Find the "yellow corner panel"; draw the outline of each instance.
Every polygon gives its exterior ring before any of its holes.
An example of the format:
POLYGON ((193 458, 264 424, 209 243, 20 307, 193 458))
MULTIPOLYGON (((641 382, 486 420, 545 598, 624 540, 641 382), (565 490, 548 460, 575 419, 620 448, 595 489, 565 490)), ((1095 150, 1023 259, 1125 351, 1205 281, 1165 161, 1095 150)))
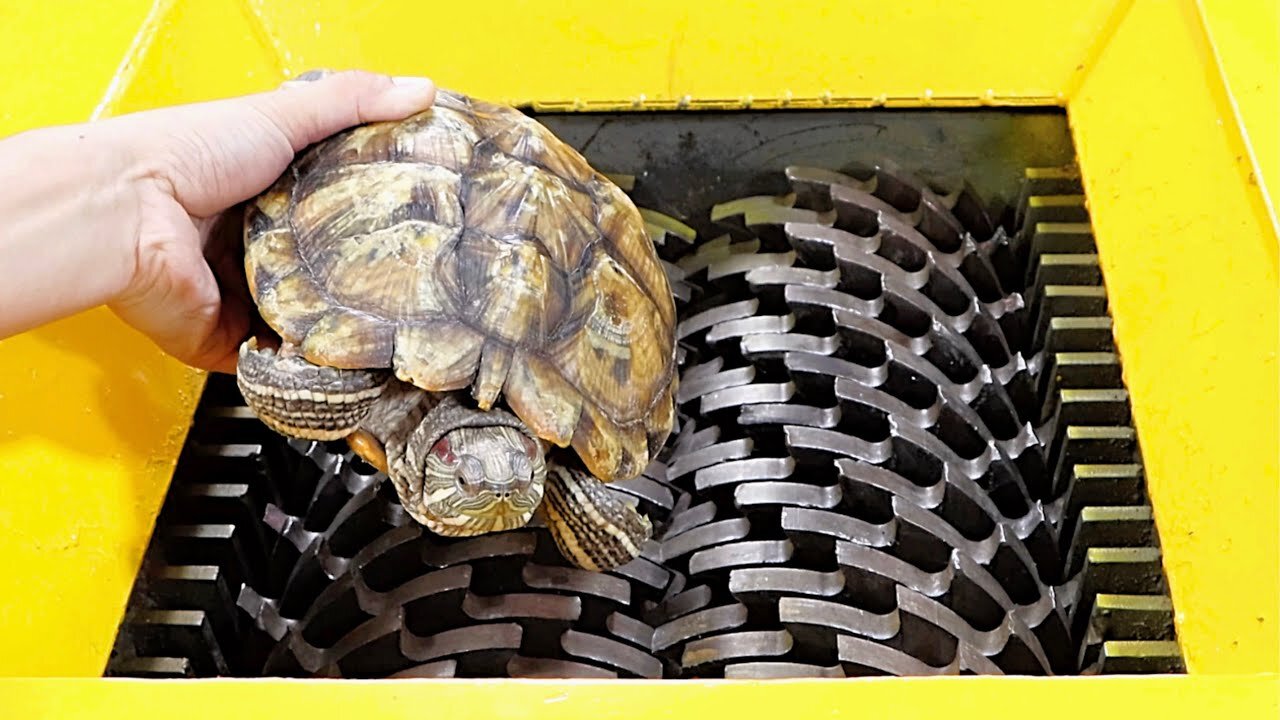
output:
POLYGON ((1280 210, 1280 1, 1199 0, 1208 38, 1228 95, 1248 144, 1256 175, 1251 181, 1263 185, 1270 203, 1272 223, 1276 224, 1276 215, 1280 210))
POLYGON ((1104 0, 1083 2, 959 0, 922 2, 720 1, 655 0, 643 3, 604 3, 594 0, 556 2, 423 3, 412 0, 326 0, 307 4, 246 0, 285 67, 294 74, 317 67, 358 67, 387 72, 430 75, 441 84, 496 100, 554 105, 625 106, 633 102, 668 105, 689 98, 696 104, 766 104, 787 98, 862 104, 899 101, 972 104, 984 102, 1054 102, 1084 69, 1080 62, 1126 3, 1104 0))
MULTIPOLYGON (((98 310, 0 343, 0 553, 8 570, 0 576, 0 674, 98 674, 113 637, 115 621, 148 537, 156 495, 153 486, 174 454, 184 416, 177 408, 194 389, 185 377, 104 312, 98 310), (135 352, 112 351, 113 343, 135 352)), ((118 2, 105 14, 97 2, 63 2, 56 23, 39 4, 4 3, 0 10, 0 93, 0 136, 49 124, 87 121, 121 66, 152 6, 146 1, 118 2)))
MULTIPOLYGON (((0 675, 100 675, 201 387, 204 377, 167 357, 105 310, 94 310, 0 343, 0 554, 9 569, 0 575, 0 675)), ((33 68, 38 76, 6 96, 6 104, 33 108, 16 123, 29 126, 56 121, 83 121, 98 105, 107 114, 252 90, 275 83, 279 76, 243 14, 217 17, 213 3, 135 3, 136 16, 117 19, 118 7, 87 3, 66 17, 25 12, 16 26, 0 22, 0 66, 33 68), (40 36, 76 38, 83 46, 64 52, 65 40, 51 41, 56 53, 39 47, 40 36), (57 105, 53 114, 43 112, 51 97, 57 105), (117 23, 131 24, 131 35, 120 32, 117 23), (233 63, 209 62, 208 58, 234 58, 233 63)), ((22 73, 2 73, 8 83, 22 73)))
POLYGON ((270 89, 285 79, 275 54, 266 43, 257 24, 239 2, 224 0, 165 0, 168 7, 132 65, 130 78, 107 103, 110 114, 119 114, 179 103, 197 102, 270 89))
POLYGON ((1188 668, 1192 672, 1276 672, 1280 649, 1278 634, 1280 502, 1277 479, 1277 297, 1276 239, 1255 185, 1243 183, 1232 116, 1205 77, 1209 55, 1189 4, 1138 1, 1069 106, 1134 414, 1188 668))
POLYGON ((61 0, 54 14, 45 3, 0 1, 0 110, 0 137, 41 126, 87 120, 127 53, 152 5, 152 0, 120 0, 112 3, 109 13, 98 0, 61 0))

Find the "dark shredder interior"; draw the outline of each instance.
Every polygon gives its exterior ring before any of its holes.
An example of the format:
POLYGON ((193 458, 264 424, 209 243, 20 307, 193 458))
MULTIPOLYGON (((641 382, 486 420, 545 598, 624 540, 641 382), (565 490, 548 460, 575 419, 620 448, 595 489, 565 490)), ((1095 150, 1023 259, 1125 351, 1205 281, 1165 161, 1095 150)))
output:
POLYGON ((108 676, 730 678, 950 674, 1083 674, 1183 672, 1137 445, 1065 115, 1031 109, 539 114, 535 116, 623 186, 646 215, 677 297, 681 366, 679 430, 642 477, 612 486, 653 518, 656 538, 640 559, 616 571, 592 574, 567 566, 542 526, 466 540, 437 538, 408 519, 386 479, 340 444, 290 441, 268 430, 246 409, 231 377, 211 377, 124 616, 108 676))

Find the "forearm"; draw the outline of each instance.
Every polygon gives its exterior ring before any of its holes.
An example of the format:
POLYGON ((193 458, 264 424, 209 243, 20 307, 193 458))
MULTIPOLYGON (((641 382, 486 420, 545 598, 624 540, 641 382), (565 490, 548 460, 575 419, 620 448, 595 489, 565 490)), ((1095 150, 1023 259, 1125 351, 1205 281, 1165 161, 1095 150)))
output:
POLYGON ((5 276, 0 285, 0 339, 107 302, 126 287, 136 262, 135 254, 128 251, 139 220, 138 196, 126 153, 101 125, 75 125, 38 130, 0 140, 0 266, 5 276))

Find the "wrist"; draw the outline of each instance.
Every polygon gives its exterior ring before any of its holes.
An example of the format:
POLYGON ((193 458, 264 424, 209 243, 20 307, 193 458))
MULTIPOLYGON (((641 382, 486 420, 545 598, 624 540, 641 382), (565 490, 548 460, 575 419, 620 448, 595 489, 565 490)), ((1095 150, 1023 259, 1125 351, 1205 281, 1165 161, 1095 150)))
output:
POLYGON ((136 236, 140 219, 139 198, 142 179, 127 147, 103 124, 90 123, 41 129, 0 140, 0 211, 9 219, 0 235, 0 267, 10 268, 10 280, 0 292, 0 338, 106 303, 125 290, 136 267, 136 236))

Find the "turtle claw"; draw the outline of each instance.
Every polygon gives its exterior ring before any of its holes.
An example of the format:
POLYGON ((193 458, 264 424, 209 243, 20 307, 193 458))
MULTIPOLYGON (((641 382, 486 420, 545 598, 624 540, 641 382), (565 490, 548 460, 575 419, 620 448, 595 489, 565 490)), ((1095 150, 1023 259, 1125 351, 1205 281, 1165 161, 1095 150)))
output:
POLYGON ((296 354, 259 347, 254 337, 241 344, 238 355, 237 384, 248 406, 268 427, 285 436, 320 441, 341 439, 356 431, 382 393, 389 379, 386 371, 342 370, 314 365, 296 354))
POLYGON ((549 462, 544 497, 539 509, 543 520, 563 556, 577 567, 594 572, 610 571, 627 564, 639 557, 645 544, 651 539, 653 530, 651 521, 633 506, 611 491, 597 478, 581 470, 549 462))

